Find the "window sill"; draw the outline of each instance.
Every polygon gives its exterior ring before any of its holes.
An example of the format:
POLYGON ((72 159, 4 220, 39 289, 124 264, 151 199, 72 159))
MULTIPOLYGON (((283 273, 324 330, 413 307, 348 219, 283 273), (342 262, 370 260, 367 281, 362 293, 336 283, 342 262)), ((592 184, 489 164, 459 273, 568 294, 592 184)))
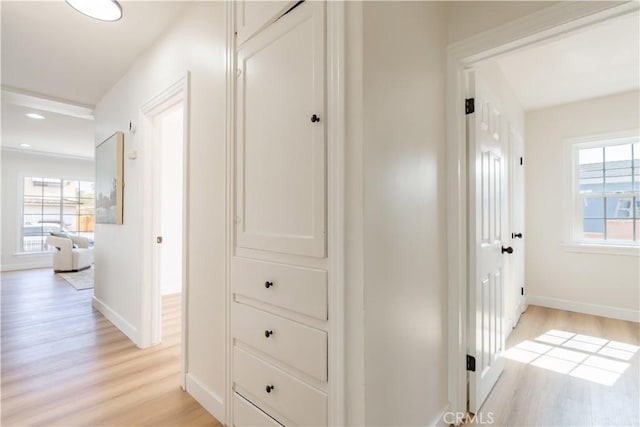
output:
POLYGON ((31 257, 42 256, 53 253, 52 251, 42 251, 38 252, 17 252, 13 254, 16 257, 31 257))
POLYGON ((599 254, 616 255, 640 257, 640 246, 604 244, 588 243, 584 243, 572 242, 570 243, 562 243, 561 246, 563 250, 567 252, 599 254))

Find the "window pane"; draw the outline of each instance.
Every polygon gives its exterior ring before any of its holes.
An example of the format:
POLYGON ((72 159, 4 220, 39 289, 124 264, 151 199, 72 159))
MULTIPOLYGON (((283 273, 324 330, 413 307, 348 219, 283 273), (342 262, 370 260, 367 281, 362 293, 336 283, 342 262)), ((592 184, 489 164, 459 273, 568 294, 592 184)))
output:
POLYGON ((628 192, 632 191, 632 172, 631 168, 617 168, 613 169, 605 169, 605 183, 606 181, 605 190, 607 192, 628 192))
POLYGON ((78 213, 79 204, 75 203, 65 203, 63 207, 63 214, 66 215, 74 215, 78 213))
POLYGON ((609 192, 624 191, 632 191, 632 178, 633 172, 631 168, 632 152, 632 144, 624 144, 618 145, 606 146, 604 149, 606 186, 605 191, 609 192))
POLYGON ((604 218, 604 198, 586 197, 582 200, 584 205, 583 212, 584 218, 604 218))
POLYGON ((602 170, 593 170, 581 169, 579 183, 579 193, 602 193, 604 189, 604 175, 602 170))
POLYGON ((603 149, 599 147, 597 148, 581 149, 578 154, 579 160, 579 176, 580 192, 582 193, 597 192, 603 192, 603 149))
POLYGON ((640 218, 640 198, 635 198, 635 218, 640 218))
POLYGON ((77 181, 72 181, 66 180, 64 181, 63 182, 63 195, 65 199, 69 198, 70 199, 77 199, 79 196, 79 182, 77 181))
POLYGON ((617 219, 613 220, 606 220, 607 234, 607 240, 624 240, 629 241, 633 240, 633 220, 620 220, 617 219))
POLYGON ((604 240, 604 219, 585 219, 583 223, 583 235, 584 239, 593 240, 604 240))
POLYGON ((63 218, 63 226, 65 231, 74 232, 78 231, 77 224, 77 219, 78 219, 77 215, 64 215, 63 218))
POLYGON ((606 219, 615 218, 633 218, 633 199, 630 197, 611 197, 606 199, 606 219))
POLYGON ((53 178, 28 177, 24 179, 23 222, 23 251, 40 251, 47 250, 46 238, 52 231, 70 231, 74 232, 82 229, 86 235, 93 237, 94 212, 95 208, 94 183, 87 181, 64 180, 53 178))
POLYGON ((43 179, 41 178, 25 177, 24 180, 24 191, 23 191, 25 196, 38 196, 42 195, 42 186, 37 186, 33 184, 35 179, 37 183, 43 179))
POLYGON ((89 198, 95 198, 95 185, 93 182, 81 181, 80 184, 80 197, 89 198))
POLYGON ((78 231, 80 232, 93 233, 94 230, 95 218, 93 214, 91 215, 80 215, 78 218, 78 231))
POLYGON ((594 148, 580 149, 579 152, 579 165, 589 165, 600 164, 602 169, 603 157, 603 147, 598 147, 594 148))
POLYGON ((33 184, 36 186, 40 186, 42 195, 46 197, 57 198, 59 199, 61 195, 61 180, 57 179, 47 178, 33 178, 33 184))

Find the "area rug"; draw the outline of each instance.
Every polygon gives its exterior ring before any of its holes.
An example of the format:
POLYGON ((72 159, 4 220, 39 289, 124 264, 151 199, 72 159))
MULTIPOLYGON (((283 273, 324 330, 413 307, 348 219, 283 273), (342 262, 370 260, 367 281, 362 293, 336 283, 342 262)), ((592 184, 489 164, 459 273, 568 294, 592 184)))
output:
POLYGON ((58 273, 56 274, 65 280, 70 284, 77 290, 89 289, 94 287, 94 270, 93 265, 92 267, 81 271, 75 272, 70 272, 58 273))

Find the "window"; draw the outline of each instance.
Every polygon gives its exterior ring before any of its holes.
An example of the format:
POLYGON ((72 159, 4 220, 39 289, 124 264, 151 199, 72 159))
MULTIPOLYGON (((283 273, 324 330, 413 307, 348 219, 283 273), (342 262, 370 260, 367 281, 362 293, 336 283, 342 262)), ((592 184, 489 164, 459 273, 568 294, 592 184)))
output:
POLYGON ((574 176, 573 183, 574 209, 573 240, 583 243, 602 243, 618 245, 637 245, 640 240, 640 144, 636 136, 583 143, 574 143, 573 148, 574 176))
POLYGON ((27 252, 38 252, 47 250, 46 238, 50 232, 64 232, 86 236, 91 240, 93 240, 95 200, 95 191, 93 182, 36 177, 25 177, 23 182, 22 241, 22 251, 27 252))

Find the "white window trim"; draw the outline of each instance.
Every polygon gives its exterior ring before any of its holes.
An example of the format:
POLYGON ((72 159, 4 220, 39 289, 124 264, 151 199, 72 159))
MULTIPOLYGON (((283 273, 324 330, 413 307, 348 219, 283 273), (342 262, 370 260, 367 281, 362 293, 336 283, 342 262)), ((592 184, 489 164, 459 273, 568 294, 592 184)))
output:
POLYGON ((640 257, 640 242, 626 242, 582 240, 576 237, 582 232, 582 216, 577 208, 578 201, 580 197, 575 191, 579 178, 579 171, 577 167, 578 150, 585 148, 638 142, 640 138, 640 129, 622 131, 577 137, 565 139, 563 143, 564 165, 571 165, 564 168, 565 174, 563 189, 565 202, 564 227, 564 242, 560 245, 566 252, 592 253, 640 257))
MULTIPOLYGON (((42 175, 42 173, 36 172, 20 172, 18 175, 18 189, 17 193, 18 199, 17 207, 18 213, 16 219, 16 230, 19 230, 16 234, 16 245, 17 251, 13 253, 13 256, 19 257, 38 256, 44 256, 53 252, 51 250, 31 251, 23 251, 23 234, 22 230, 24 218, 24 180, 28 177, 38 177, 42 175)), ((80 178, 63 174, 60 174, 60 180, 65 181, 78 181, 95 182, 95 177, 80 177, 80 178)))

